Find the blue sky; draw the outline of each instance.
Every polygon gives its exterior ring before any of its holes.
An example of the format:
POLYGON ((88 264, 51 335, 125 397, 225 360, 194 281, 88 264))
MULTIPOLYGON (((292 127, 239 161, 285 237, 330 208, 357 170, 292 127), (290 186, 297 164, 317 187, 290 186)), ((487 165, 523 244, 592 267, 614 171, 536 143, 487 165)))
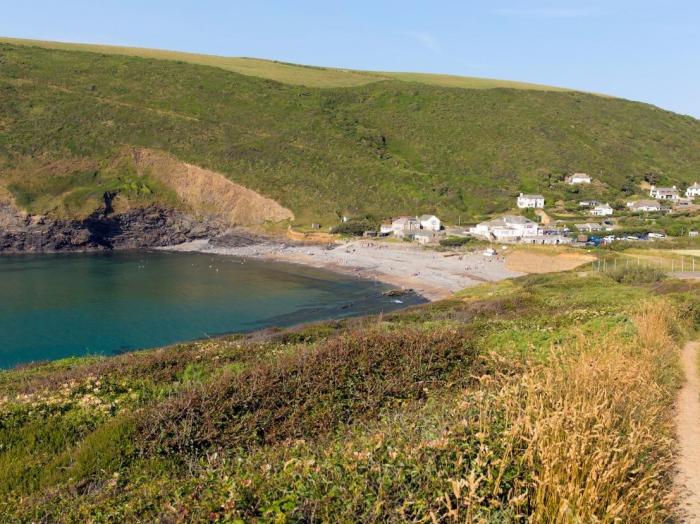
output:
POLYGON ((464 0, 460 1, 364 0, 341 1, 327 0, 196 0, 89 0, 4 0, 0 14, 0 35, 42 39, 162 48, 223 55, 261 57, 299 63, 361 69, 433 72, 517 80, 570 87, 649 102, 671 110, 700 117, 700 0, 464 0))

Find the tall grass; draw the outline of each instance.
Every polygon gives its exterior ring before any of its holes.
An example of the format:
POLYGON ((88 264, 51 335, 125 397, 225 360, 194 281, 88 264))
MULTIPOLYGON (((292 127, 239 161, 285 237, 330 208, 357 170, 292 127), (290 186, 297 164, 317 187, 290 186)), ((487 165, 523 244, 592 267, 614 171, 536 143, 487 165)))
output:
POLYGON ((444 506, 431 514, 435 521, 476 522, 490 514, 493 508, 507 508, 510 515, 534 522, 662 522, 671 517, 673 501, 668 476, 672 466, 672 421, 670 413, 674 389, 679 380, 675 343, 670 335, 675 319, 669 304, 661 299, 644 304, 634 317, 636 335, 630 338, 620 333, 592 342, 582 339, 554 366, 538 365, 501 387, 477 396, 479 448, 465 476, 451 479, 451 490, 444 494, 444 506))

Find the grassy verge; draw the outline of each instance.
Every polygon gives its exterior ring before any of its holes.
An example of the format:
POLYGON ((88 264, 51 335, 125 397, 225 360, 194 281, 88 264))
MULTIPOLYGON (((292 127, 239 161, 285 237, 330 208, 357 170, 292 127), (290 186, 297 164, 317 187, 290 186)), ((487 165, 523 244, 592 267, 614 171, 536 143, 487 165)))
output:
POLYGON ((669 479, 672 446, 671 407, 680 378, 676 352, 687 331, 700 323, 699 285, 676 281, 620 283, 606 275, 561 274, 533 276, 470 289, 452 299, 384 316, 327 323, 265 336, 232 337, 109 358, 77 359, 0 373, 0 515, 3 521, 305 521, 460 522, 530 520, 534 522, 608 521, 661 522, 674 516, 669 479))

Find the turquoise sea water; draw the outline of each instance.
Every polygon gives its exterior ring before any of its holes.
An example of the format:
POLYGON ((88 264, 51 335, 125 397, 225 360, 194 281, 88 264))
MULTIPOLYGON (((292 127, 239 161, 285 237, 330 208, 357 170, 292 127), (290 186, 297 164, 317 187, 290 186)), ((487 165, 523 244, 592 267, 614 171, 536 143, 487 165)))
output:
POLYGON ((90 354, 113 354, 125 351, 158 346, 239 331, 249 331, 272 326, 287 326, 303 322, 394 310, 422 300, 412 295, 396 298, 383 297, 384 285, 321 270, 288 264, 246 260, 232 257, 158 251, 0 257, 0 369, 21 363, 90 354))

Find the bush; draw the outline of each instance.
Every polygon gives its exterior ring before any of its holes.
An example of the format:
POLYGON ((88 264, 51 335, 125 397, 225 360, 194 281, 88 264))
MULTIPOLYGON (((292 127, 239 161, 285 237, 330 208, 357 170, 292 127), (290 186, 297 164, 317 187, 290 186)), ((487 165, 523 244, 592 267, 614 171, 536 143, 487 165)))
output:
POLYGON ((608 276, 619 283, 626 284, 637 284, 658 282, 666 278, 666 274, 662 271, 656 268, 633 266, 631 267, 625 267, 614 270, 608 273, 608 276))
POLYGON ((332 229, 331 233, 352 236, 362 236, 365 231, 372 230, 376 231, 378 228, 377 222, 367 218, 355 219, 340 224, 332 229))
POLYGON ((475 239, 470 237, 448 237, 439 241, 439 244, 444 247, 460 247, 466 245, 475 241, 475 239))
POLYGON ((350 423, 355 419, 376 416, 381 409, 409 399, 417 399, 425 396, 427 388, 468 381, 478 351, 474 348, 467 330, 441 329, 426 331, 408 328, 393 332, 376 330, 353 333, 328 340, 316 348, 309 348, 251 368, 236 374, 226 374, 204 386, 189 389, 154 409, 142 419, 141 434, 147 443, 158 451, 167 453, 200 452, 214 446, 249 448, 296 438, 314 438, 329 432, 342 423, 350 423))

